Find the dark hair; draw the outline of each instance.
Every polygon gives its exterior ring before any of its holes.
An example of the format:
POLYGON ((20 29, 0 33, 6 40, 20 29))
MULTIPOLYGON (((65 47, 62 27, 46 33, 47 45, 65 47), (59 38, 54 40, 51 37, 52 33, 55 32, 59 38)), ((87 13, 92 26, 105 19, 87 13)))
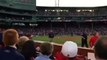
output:
POLYGON ((53 46, 49 43, 42 43, 40 47, 41 51, 42 54, 45 55, 50 55, 51 54, 53 50, 53 46))
POLYGON ((33 56, 35 59, 36 55, 35 42, 33 40, 29 40, 27 41, 23 44, 23 45, 21 53, 24 55, 25 59, 26 60, 30 60, 33 56))
POLYGON ((96 56, 101 59, 107 59, 107 37, 101 37, 96 43, 94 48, 95 50, 95 56, 96 56))

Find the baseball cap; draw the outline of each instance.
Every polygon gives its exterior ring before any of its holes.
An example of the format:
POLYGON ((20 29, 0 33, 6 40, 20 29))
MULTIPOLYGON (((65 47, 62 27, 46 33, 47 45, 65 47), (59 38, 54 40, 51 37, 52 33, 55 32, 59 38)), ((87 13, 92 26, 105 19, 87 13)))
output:
POLYGON ((77 44, 71 41, 67 41, 63 44, 62 49, 61 51, 64 56, 71 58, 76 56, 78 51, 78 49, 77 44))

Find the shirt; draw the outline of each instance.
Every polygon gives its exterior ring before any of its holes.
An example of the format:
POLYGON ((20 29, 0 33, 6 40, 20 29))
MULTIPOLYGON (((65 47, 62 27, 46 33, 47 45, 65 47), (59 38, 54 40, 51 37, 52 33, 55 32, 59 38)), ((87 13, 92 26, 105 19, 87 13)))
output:
POLYGON ((0 51, 0 60, 25 60, 24 56, 19 53, 15 48, 7 46, 8 47, 1 48, 0 51))
POLYGON ((48 57, 50 56, 44 55, 41 54, 41 55, 35 58, 35 60, 52 60, 48 57))
POLYGON ((93 47, 98 39, 98 36, 95 36, 91 37, 89 44, 90 44, 90 47, 93 47))
POLYGON ((69 59, 69 57, 65 57, 61 52, 57 52, 55 56, 55 60, 86 60, 84 56, 78 55, 73 58, 69 59))

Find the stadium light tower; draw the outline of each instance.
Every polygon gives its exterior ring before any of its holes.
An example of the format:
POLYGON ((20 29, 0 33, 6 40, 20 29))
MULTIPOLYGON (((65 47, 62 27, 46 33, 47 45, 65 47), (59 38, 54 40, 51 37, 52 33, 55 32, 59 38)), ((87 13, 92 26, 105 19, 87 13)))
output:
POLYGON ((55 0, 55 8, 57 5, 57 0, 55 0))
POLYGON ((55 7, 59 7, 59 4, 60 0, 55 0, 55 7))
POLYGON ((60 0, 58 0, 58 6, 59 8, 59 4, 60 0))

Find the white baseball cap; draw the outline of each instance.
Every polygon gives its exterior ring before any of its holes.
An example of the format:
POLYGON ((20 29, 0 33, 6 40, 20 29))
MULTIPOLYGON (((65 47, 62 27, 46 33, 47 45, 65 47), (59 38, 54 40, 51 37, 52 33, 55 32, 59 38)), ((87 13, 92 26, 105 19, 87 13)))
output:
POLYGON ((71 41, 67 41, 63 44, 62 49, 61 51, 64 56, 69 57, 71 58, 76 56, 78 51, 78 49, 77 44, 71 41))

